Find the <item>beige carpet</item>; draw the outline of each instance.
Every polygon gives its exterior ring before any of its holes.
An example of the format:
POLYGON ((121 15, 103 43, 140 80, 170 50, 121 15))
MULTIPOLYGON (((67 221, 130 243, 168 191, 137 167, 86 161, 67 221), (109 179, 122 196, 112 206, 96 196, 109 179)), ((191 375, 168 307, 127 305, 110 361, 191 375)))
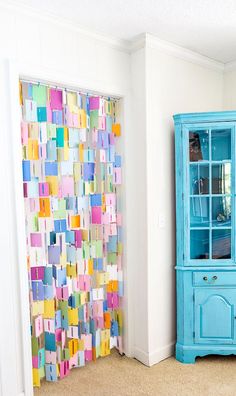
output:
POLYGON ((73 369, 68 377, 56 383, 43 382, 40 390, 35 390, 35 395, 44 396, 44 395, 53 396, 53 395, 62 396, 136 396, 140 395, 153 396, 236 396, 236 357, 231 356, 227 357, 211 356, 203 358, 198 358, 195 365, 184 365, 178 362, 172 357, 150 368, 146 367, 134 359, 130 359, 121 356, 115 351, 108 357, 98 359, 96 363, 92 362, 83 368, 73 369))

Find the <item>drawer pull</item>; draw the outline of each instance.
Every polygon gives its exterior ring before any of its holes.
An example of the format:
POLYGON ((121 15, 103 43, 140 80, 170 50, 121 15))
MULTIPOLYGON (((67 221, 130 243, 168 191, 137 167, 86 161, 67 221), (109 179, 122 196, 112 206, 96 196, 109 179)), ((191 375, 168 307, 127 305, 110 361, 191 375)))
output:
POLYGON ((207 275, 206 277, 205 275, 203 278, 204 281, 207 281, 208 279, 207 275))
POLYGON ((216 275, 212 277, 213 280, 217 280, 217 276, 216 275))

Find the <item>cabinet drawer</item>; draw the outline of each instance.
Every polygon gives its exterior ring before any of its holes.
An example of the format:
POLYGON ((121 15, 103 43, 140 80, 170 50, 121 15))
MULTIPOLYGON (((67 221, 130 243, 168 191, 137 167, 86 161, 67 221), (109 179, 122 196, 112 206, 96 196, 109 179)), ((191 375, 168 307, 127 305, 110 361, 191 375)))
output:
POLYGON ((193 272, 193 285, 196 286, 236 286, 236 271, 234 272, 221 272, 217 271, 205 272, 199 272, 195 271, 197 272, 193 272))

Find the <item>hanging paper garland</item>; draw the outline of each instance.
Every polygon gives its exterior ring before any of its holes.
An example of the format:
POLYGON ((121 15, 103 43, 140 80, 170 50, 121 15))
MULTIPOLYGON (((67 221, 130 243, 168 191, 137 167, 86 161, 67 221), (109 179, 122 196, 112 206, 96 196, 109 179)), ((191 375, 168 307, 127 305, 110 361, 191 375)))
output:
POLYGON ((112 347, 117 347, 122 354, 122 312, 121 308, 123 292, 122 253, 122 219, 120 211, 121 156, 116 153, 116 141, 121 136, 120 124, 116 123, 117 101, 78 93, 34 83, 20 82, 20 104, 22 108, 21 136, 23 159, 22 164, 26 222, 26 233, 30 296, 32 347, 33 386, 40 386, 40 380, 45 377, 47 381, 55 381, 68 375, 72 367, 82 367, 86 362, 109 354, 112 347))

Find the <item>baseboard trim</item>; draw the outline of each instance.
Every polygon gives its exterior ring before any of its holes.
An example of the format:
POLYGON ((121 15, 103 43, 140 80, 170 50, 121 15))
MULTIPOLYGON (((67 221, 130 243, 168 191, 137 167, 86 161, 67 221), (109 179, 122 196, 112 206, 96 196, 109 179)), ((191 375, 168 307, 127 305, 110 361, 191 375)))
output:
POLYGON ((147 366, 149 366, 149 355, 141 349, 137 347, 134 347, 134 352, 133 357, 142 363, 147 366))
POLYGON ((174 355, 175 346, 175 342, 173 342, 161 348, 159 348, 153 352, 149 353, 147 353, 141 349, 137 347, 134 347, 134 358, 135 358, 145 365, 149 367, 150 367, 169 357, 174 355))

